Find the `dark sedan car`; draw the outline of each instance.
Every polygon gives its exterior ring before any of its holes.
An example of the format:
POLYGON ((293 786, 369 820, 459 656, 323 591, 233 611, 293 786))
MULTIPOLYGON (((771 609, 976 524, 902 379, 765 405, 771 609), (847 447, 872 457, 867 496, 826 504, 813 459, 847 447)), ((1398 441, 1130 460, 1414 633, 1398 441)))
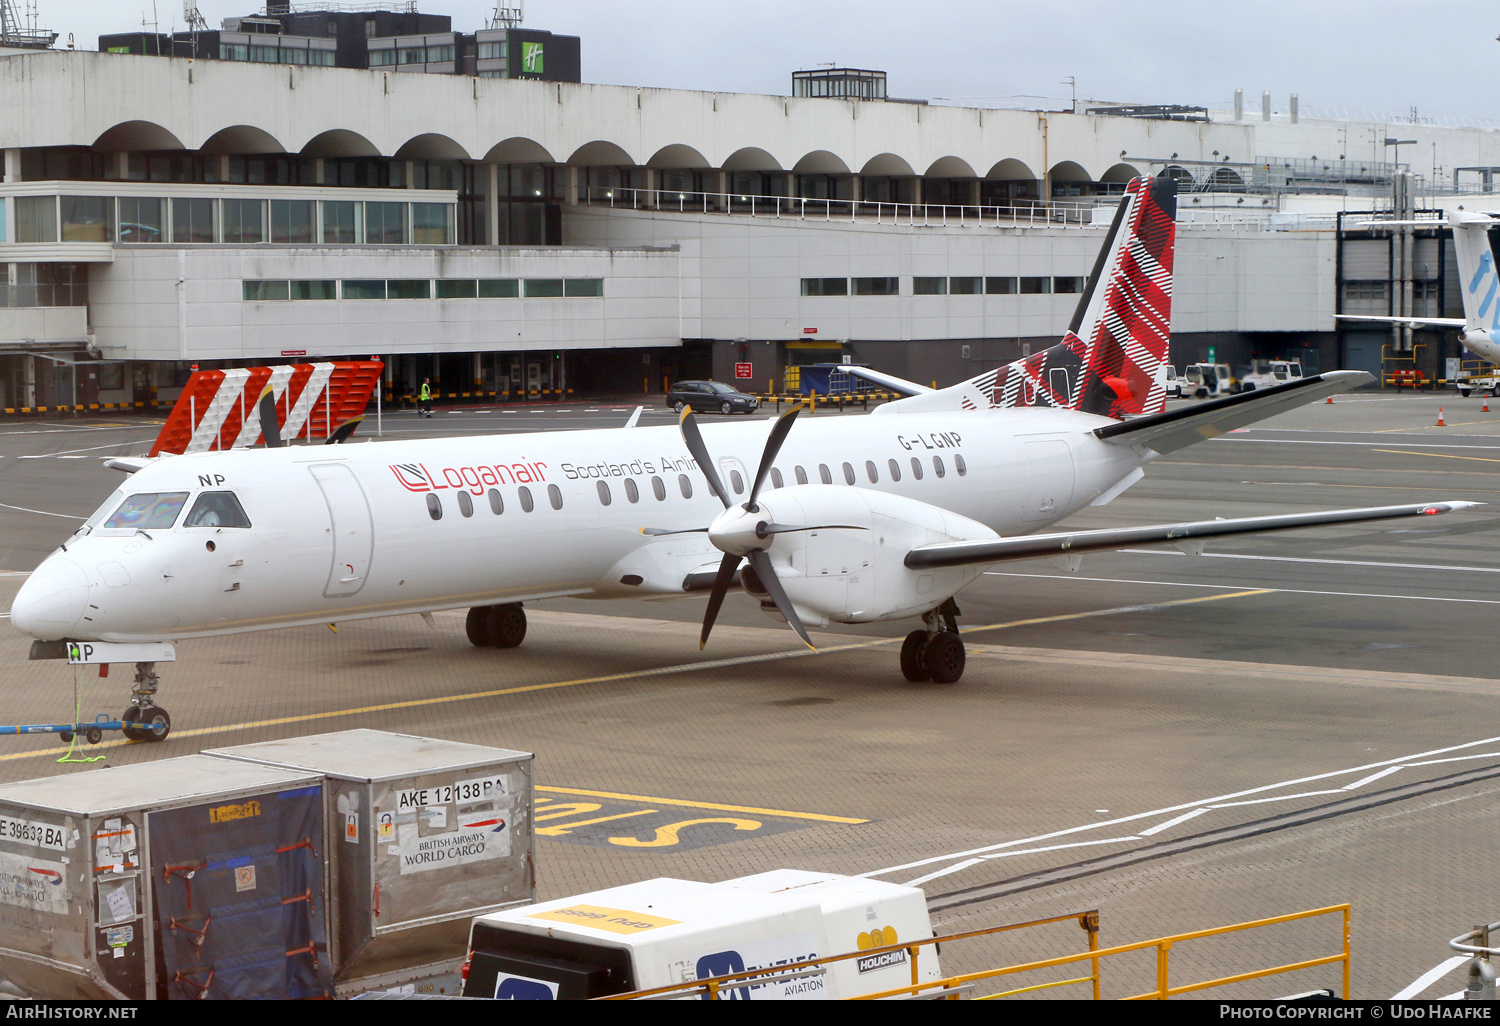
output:
POLYGON ((672 386, 666 397, 666 403, 679 413, 689 404, 696 412, 716 411, 723 414, 756 412, 760 403, 756 397, 738 391, 731 386, 720 382, 699 380, 695 381, 679 381, 672 386))

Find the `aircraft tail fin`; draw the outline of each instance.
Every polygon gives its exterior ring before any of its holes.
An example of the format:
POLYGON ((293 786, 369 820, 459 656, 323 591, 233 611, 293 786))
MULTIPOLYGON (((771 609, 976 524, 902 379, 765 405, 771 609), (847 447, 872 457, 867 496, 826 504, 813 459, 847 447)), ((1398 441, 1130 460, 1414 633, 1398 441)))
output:
POLYGON ((1500 333, 1500 279, 1497 275, 1495 260, 1489 240, 1489 229, 1498 222, 1490 215, 1450 212, 1449 220, 1453 227, 1454 243, 1464 310, 1466 332, 1479 329, 1500 333))
POLYGON ((1128 185, 1063 339, 1055 346, 950 387, 880 407, 881 412, 922 412, 959 409, 989 409, 1028 406, 1072 409, 1116 418, 1161 412, 1165 406, 1165 369, 1168 359, 1175 232, 1176 182, 1163 176, 1133 179, 1128 185))

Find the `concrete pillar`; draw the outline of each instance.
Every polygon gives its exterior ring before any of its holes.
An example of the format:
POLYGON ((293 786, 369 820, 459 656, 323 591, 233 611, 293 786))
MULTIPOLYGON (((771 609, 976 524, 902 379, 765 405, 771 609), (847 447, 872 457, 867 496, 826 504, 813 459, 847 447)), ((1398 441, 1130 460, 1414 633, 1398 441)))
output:
POLYGON ((314 182, 319 185, 324 185, 324 169, 325 167, 324 158, 314 158, 314 182))
POLYGON ((1261 120, 1268 123, 1271 119, 1271 114, 1270 93, 1266 91, 1262 93, 1261 114, 1261 120))
POLYGON ((657 174, 654 168, 646 167, 644 171, 644 188, 647 194, 643 206, 647 209, 654 209, 658 206, 657 199, 654 193, 657 188, 657 174))
POLYGON ((969 205, 975 206, 979 206, 981 201, 980 184, 980 179, 974 179, 969 186, 969 205))
POLYGON ((128 152, 118 152, 113 155, 116 166, 116 176, 118 180, 123 181, 128 180, 129 168, 129 156, 128 152))
POLYGON ((0 168, 3 173, 3 182, 21 182, 21 153, 19 148, 5 148, 3 152, 3 168, 0 168))
POLYGON ((572 205, 577 205, 579 198, 578 180, 579 176, 579 168, 569 165, 565 170, 565 203, 572 205))
POLYGON ((407 189, 415 189, 414 174, 415 166, 415 161, 407 160, 405 163, 404 176, 405 174, 405 185, 407 189))
POLYGON ((22 358, 23 374, 23 383, 20 405, 26 407, 34 407, 38 405, 36 399, 36 369, 35 362, 36 358, 28 355, 22 358))
POLYGON ((486 243, 493 246, 502 244, 499 228, 500 201, 499 192, 499 166, 494 164, 486 164, 484 176, 484 194, 486 230, 486 243))

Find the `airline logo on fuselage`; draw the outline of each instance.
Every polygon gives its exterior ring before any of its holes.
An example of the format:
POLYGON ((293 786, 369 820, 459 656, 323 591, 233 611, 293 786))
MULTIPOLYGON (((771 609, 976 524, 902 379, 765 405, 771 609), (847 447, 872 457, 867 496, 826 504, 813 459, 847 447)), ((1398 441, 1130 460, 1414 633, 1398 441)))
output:
POLYGON ((449 488, 466 489, 477 495, 483 494, 485 488, 506 484, 525 484, 546 482, 546 463, 520 463, 451 467, 441 467, 434 471, 419 463, 388 465, 398 481, 406 490, 417 492, 435 491, 449 488))

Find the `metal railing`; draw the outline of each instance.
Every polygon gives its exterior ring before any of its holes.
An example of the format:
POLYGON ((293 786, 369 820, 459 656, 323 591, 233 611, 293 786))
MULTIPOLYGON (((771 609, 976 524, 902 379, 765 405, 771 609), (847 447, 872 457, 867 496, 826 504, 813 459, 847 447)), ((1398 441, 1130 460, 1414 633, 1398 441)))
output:
POLYGON ((44 284, 0 285, 0 308, 82 307, 88 305, 88 283, 70 284, 44 284))
MULTIPOLYGON (((1100 913, 1095 909, 1025 922, 867 949, 849 953, 787 964, 771 970, 759 969, 603 997, 595 1000, 650 1000, 697 997, 709 1000, 721 1000, 723 992, 825 974, 829 965, 854 959, 870 958, 889 953, 906 953, 914 986, 919 986, 919 957, 921 948, 1063 922, 1075 922, 1088 933, 1090 951, 1097 950, 1100 913)), ((1025 989, 1031 990, 1082 982, 1094 982, 1094 999, 1099 999, 1098 967, 1095 961, 1093 975, 1075 980, 1052 982, 1025 989)))
MULTIPOLYGON (((1159 999, 1330 964, 1342 963, 1342 997, 1347 1000, 1350 995, 1351 958, 1350 953, 1350 904, 1343 904, 1296 913, 1176 935, 996 969, 950 977, 861 996, 861 1000, 929 996, 928 991, 944 997, 961 987, 991 979, 1086 961, 1095 966, 1092 975, 1072 982, 1094 979, 1098 999, 1099 961, 1112 956, 1153 949, 1156 953, 1156 986, 1154 990, 1129 996, 1126 1000, 1159 999), (1173 986, 1170 981, 1170 953, 1174 945, 1188 941, 1338 913, 1343 920, 1341 953, 1208 980, 1173 986)), ((993 999, 1039 988, 1027 987, 985 996, 993 999)))
POLYGON ((986 227, 1009 228, 1042 225, 1087 228, 1106 228, 1120 197, 1100 197, 1078 202, 1051 202, 1019 200, 1007 205, 901 203, 831 198, 793 197, 598 186, 580 190, 579 205, 679 213, 726 214, 801 220, 870 222, 881 225, 931 227, 986 227))
POLYGON ((1500 951, 1490 946, 1491 942, 1490 935, 1492 931, 1500 930, 1500 922, 1477 926, 1472 930, 1448 941, 1451 950, 1474 955, 1468 966, 1468 979, 1464 996, 1468 1000, 1496 1001, 1496 972, 1490 960, 1490 955, 1500 955, 1500 951))

